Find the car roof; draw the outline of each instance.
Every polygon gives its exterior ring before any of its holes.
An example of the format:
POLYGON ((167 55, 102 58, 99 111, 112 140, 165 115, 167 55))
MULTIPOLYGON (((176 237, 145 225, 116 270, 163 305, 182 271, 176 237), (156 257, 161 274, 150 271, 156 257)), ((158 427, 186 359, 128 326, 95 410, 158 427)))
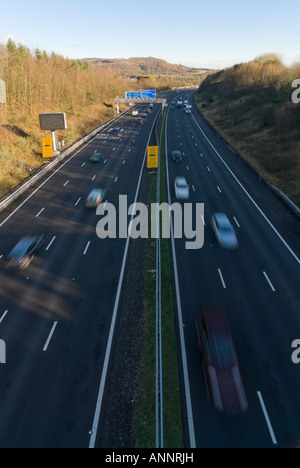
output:
POLYGON ((11 252, 10 255, 17 255, 24 252, 30 245, 38 239, 37 237, 25 237, 21 239, 11 252))
POLYGON ((216 219, 217 219, 220 224, 224 225, 231 226, 231 224, 226 214, 222 213, 215 213, 215 215, 214 215, 216 219))

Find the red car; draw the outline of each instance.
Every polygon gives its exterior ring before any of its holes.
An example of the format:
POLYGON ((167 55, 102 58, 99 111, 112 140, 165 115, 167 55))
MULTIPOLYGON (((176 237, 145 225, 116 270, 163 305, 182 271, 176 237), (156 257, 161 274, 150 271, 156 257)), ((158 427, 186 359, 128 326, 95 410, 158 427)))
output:
POLYGON ((218 306, 204 307, 197 318, 197 329, 204 362, 204 367, 210 398, 216 410, 229 415, 238 415, 247 411, 248 405, 243 383, 236 353, 232 338, 224 312, 222 308, 218 306))

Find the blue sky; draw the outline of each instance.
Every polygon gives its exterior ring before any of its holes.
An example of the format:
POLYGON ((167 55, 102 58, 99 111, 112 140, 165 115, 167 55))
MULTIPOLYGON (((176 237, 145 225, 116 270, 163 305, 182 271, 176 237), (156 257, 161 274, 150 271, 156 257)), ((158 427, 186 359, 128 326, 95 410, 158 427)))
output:
POLYGON ((86 58, 90 57, 113 58, 125 58, 141 56, 150 56, 164 59, 171 63, 180 63, 191 66, 220 68, 251 60, 262 53, 277 52, 289 66, 294 61, 300 62, 300 2, 296 0, 251 0, 153 0, 149 2, 134 0, 52 0, 48 1, 36 0, 11 0, 3 2, 0 9, 0 42, 5 43, 11 38, 26 45, 31 49, 39 48, 48 52, 55 52, 69 58, 86 58))

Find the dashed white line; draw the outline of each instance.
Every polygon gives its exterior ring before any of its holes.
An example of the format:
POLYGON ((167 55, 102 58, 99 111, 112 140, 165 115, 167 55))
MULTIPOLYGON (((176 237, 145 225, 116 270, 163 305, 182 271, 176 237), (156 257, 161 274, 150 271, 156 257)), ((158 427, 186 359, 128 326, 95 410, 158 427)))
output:
POLYGON ((237 219, 236 218, 235 216, 234 218, 233 218, 238 227, 240 228, 240 225, 237 219))
POLYGON ((218 269, 219 275, 224 289, 226 289, 226 286, 223 276, 221 269, 218 269))
POLYGON ((257 394, 262 408, 267 425, 271 436, 272 441, 274 445, 277 445, 277 441, 275 435, 270 419, 264 402, 262 395, 260 391, 258 391, 257 394))
POLYGON ((222 191, 220 187, 218 185, 217 187, 219 192, 222 194, 222 191))
POLYGON ((123 165, 127 162, 124 160, 122 164, 123 165))
POLYGON ((211 170, 209 166, 207 166, 207 169, 210 173, 211 171, 211 170))
POLYGON ((86 162, 85 162, 80 166, 83 167, 86 165, 86 162))
POLYGON ((192 184, 192 188, 194 192, 196 191, 195 188, 194 184, 193 186, 192 184))
POLYGON ((118 181, 118 177, 116 177, 114 181, 116 183, 118 181))
POLYGON ((38 218, 45 209, 46 208, 42 208, 38 214, 37 213, 36 218, 38 218))
POLYGON ((64 187, 68 185, 69 184, 69 180, 65 182, 64 187))
POLYGON ((0 325, 2 323, 8 313, 8 311, 7 309, 1 317, 0 320, 0 325))
POLYGON ((92 180, 93 182, 96 178, 96 175, 94 175, 94 178, 93 176, 92 180))
POLYGON ((86 254, 90 246, 91 242, 90 240, 87 244, 87 245, 84 251, 83 255, 87 255, 86 254))
POLYGON ((269 284, 269 285, 274 293, 275 291, 276 293, 276 290, 273 285, 268 276, 266 272, 263 272, 264 275, 269 284))
POLYGON ((47 252, 49 250, 56 238, 56 237, 55 235, 47 247, 46 250, 47 252))
POLYGON ((81 200, 81 197, 80 197, 75 204, 75 206, 77 206, 81 200))
POLYGON ((104 162, 105 165, 107 161, 107 158, 104 162))
POLYGON ((43 349, 44 352, 47 351, 48 347, 53 335, 55 330, 58 323, 57 321, 56 321, 53 326, 50 332, 49 336, 43 349))

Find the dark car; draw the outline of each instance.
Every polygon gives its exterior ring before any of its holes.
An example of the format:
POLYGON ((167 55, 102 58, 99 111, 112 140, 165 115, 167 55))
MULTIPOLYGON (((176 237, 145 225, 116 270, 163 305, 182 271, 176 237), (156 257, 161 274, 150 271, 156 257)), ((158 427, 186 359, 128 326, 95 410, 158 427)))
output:
POLYGON ((103 155, 101 153, 97 152, 93 154, 90 158, 90 162, 95 163, 99 163, 100 161, 103 157, 103 155))
POLYGON ((26 237, 22 238, 7 257, 6 266, 7 268, 16 269, 22 270, 28 267, 34 256, 41 246, 43 242, 44 235, 36 237, 26 237))
POLYGON ((119 135, 121 132, 121 128, 120 127, 117 127, 113 128, 113 133, 112 131, 113 135, 119 135))
POLYGON ((248 405, 235 348, 226 318, 223 309, 219 306, 210 306, 208 307, 203 307, 197 318, 197 329, 202 352, 205 372, 210 398, 215 408, 220 412, 230 415, 237 415, 247 412, 248 405))

